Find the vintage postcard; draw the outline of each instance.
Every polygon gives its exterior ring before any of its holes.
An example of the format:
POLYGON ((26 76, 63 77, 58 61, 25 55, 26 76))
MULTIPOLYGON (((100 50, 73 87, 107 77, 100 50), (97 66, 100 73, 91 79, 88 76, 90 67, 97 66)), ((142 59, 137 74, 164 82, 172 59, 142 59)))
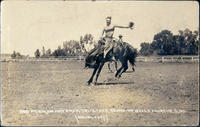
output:
POLYGON ((4 126, 195 126, 199 125, 199 51, 198 47, 199 43, 199 3, 196 1, 69 1, 61 0, 50 1, 39 0, 35 1, 29 0, 6 0, 1 2, 1 57, 0 61, 1 67, 1 125, 4 126))

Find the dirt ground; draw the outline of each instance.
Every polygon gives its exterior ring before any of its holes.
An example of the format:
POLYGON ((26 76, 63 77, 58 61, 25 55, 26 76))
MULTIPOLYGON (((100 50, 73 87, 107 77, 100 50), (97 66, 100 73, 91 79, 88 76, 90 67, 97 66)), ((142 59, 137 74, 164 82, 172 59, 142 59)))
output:
POLYGON ((135 72, 131 72, 131 68, 118 79, 114 78, 114 73, 108 73, 107 64, 105 65, 99 78, 97 86, 87 86, 87 81, 92 73, 92 69, 83 69, 84 65, 84 61, 67 61, 63 62, 26 62, 4 63, 1 64, 2 90, 2 124, 10 126, 15 125, 26 125, 46 125, 69 126, 74 125, 78 126, 83 125, 128 126, 142 126, 146 125, 159 126, 185 125, 190 126, 198 124, 198 99, 199 101, 198 94, 198 64, 192 63, 150 63, 138 62, 136 63, 135 72))

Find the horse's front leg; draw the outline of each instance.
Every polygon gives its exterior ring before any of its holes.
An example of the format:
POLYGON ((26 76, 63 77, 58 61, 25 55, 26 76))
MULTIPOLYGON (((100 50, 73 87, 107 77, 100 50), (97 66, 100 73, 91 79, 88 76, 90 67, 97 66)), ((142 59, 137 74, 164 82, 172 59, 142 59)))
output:
POLYGON ((95 75, 98 68, 99 67, 95 67, 93 71, 92 75, 88 81, 88 85, 90 85, 92 83, 94 75, 95 75))
POLYGON ((96 75, 95 84, 96 84, 101 71, 104 65, 104 61, 103 63, 101 63, 99 67, 96 75))

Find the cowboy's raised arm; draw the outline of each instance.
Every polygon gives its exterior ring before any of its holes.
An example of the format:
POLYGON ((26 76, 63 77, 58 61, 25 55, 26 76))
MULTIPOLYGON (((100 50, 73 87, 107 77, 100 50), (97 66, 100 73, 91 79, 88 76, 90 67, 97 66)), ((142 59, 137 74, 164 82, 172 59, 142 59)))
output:
POLYGON ((128 28, 133 29, 133 27, 134 23, 132 22, 130 22, 128 26, 123 26, 115 25, 114 28, 128 28))
POLYGON ((115 25, 114 28, 131 28, 128 26, 123 26, 115 25))

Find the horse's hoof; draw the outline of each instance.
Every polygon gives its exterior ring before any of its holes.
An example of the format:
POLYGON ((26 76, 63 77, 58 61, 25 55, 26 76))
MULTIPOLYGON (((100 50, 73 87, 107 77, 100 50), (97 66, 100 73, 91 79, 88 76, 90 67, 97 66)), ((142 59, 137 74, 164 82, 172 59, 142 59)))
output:
POLYGON ((94 85, 97 85, 97 82, 95 80, 94 85))
POLYGON ((95 86, 95 84, 93 83, 91 83, 91 86, 95 86))
POLYGON ((119 79, 121 76, 122 75, 115 75, 115 77, 119 79))
POLYGON ((92 84, 91 83, 89 80, 87 83, 88 86, 92 84))

